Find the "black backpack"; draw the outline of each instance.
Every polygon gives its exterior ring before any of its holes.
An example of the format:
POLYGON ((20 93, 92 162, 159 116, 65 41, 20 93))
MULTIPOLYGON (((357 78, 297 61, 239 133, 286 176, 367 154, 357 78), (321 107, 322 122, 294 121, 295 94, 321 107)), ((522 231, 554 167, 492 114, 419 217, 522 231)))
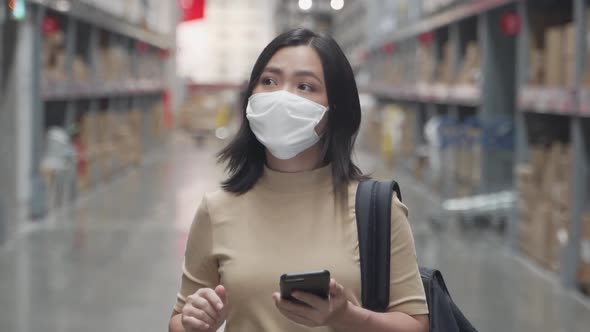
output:
MULTIPOLYGON (((387 182, 380 182, 373 180, 367 180, 360 183, 356 194, 356 212, 360 257, 362 289, 361 299, 363 307, 374 312, 385 312, 389 302, 390 268, 390 230, 392 194, 396 192, 401 202, 402 197, 400 187, 395 181, 387 182)), ((477 332, 452 300, 441 273, 437 270, 420 267, 419 269, 426 294, 429 311, 430 332, 436 332, 477 332)))

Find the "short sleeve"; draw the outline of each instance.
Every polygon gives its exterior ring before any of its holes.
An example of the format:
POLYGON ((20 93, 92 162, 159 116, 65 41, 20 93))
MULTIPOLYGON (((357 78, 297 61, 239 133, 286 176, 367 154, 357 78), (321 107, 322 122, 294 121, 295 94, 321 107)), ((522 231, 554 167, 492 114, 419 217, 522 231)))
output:
POLYGON ((182 269, 182 279, 179 293, 177 295, 177 302, 173 309, 180 313, 188 297, 201 288, 215 288, 219 283, 218 263, 216 258, 213 254, 213 234, 211 222, 207 205, 206 198, 204 198, 199 207, 190 229, 182 269))
POLYGON ((408 221, 408 210, 406 206, 401 203, 397 197, 394 197, 391 214, 391 253, 390 276, 390 301, 387 312, 402 312, 412 316, 428 314, 428 310, 425 293, 418 267, 414 240, 410 225, 408 221))

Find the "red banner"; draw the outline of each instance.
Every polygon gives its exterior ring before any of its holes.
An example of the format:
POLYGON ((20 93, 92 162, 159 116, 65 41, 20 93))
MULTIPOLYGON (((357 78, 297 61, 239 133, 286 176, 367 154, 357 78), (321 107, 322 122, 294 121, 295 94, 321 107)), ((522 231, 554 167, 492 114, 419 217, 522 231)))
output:
POLYGON ((203 19, 205 10, 205 0, 178 0, 179 6, 183 13, 182 22, 203 19))

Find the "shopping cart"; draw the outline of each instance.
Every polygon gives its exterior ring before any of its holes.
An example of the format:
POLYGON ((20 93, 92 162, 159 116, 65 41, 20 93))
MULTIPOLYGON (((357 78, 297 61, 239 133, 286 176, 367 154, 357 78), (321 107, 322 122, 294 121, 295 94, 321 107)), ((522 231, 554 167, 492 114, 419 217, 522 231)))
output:
POLYGON ((446 119, 441 126, 442 155, 445 166, 443 175, 447 180, 443 190, 443 201, 441 214, 432 218, 433 224, 440 227, 449 221, 457 220, 462 227, 476 226, 481 227, 491 227, 499 231, 503 231, 515 208, 516 200, 512 178, 513 169, 514 131, 511 119, 499 118, 482 124, 477 117, 470 117, 461 121, 446 119), (493 167, 487 169, 486 174, 482 174, 483 154, 495 156, 493 167))
POLYGON ((502 192, 482 194, 461 198, 450 199, 443 201, 442 208, 445 220, 456 219, 461 226, 465 227, 480 226, 478 227, 488 226, 498 230, 503 231, 515 207, 516 201, 516 195, 515 191, 502 191, 502 192))

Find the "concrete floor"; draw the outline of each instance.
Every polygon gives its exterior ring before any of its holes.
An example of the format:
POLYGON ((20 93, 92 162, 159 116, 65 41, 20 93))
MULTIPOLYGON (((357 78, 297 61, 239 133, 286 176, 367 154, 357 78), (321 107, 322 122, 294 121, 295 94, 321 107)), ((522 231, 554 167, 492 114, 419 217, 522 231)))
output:
MULTIPOLYGON (((198 149, 183 136, 176 136, 159 156, 143 167, 130 172, 112 183, 86 195, 74 206, 59 212, 26 232, 0 250, 0 332, 165 331, 179 282, 180 270, 188 228, 203 192, 213 190, 222 176, 222 170, 214 164, 213 149, 198 149)), ((442 231, 433 231, 427 221, 437 205, 437 199, 400 172, 395 178, 401 183, 405 202, 409 206, 420 262, 442 270, 455 300, 480 331, 567 332, 590 331, 590 305, 588 300, 560 288, 554 277, 541 272, 512 253, 493 236, 476 230, 461 232, 452 227, 442 231)), ((364 170, 375 171, 376 177, 386 178, 392 175, 367 154, 359 153, 359 162, 364 170)))

